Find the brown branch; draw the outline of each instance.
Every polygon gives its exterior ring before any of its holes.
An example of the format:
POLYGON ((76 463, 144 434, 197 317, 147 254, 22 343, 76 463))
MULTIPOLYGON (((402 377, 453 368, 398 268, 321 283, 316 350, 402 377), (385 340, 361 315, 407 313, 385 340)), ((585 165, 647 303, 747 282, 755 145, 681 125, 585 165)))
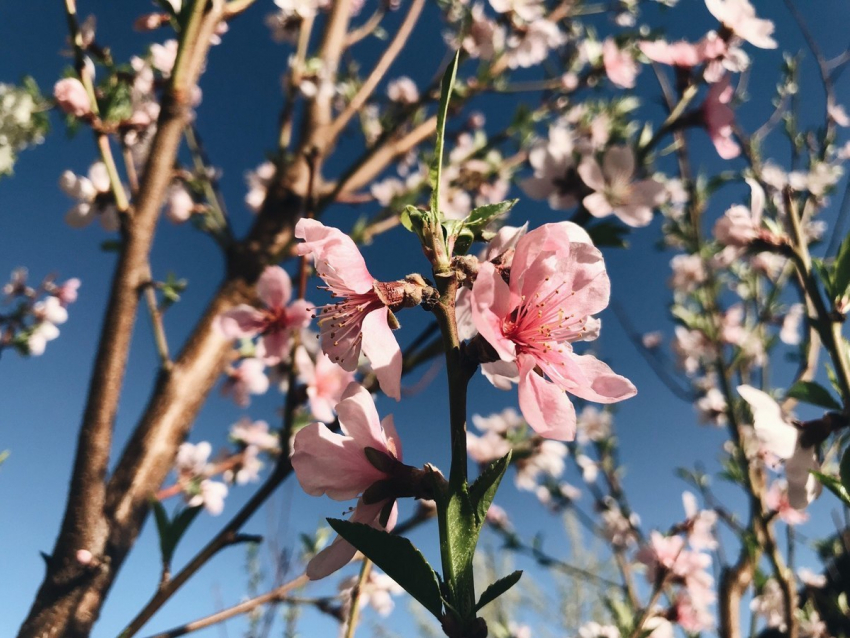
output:
POLYGON ((135 206, 125 228, 125 236, 113 279, 81 427, 65 515, 43 583, 20 632, 21 637, 50 635, 85 636, 96 619, 112 578, 110 564, 115 530, 107 512, 108 495, 105 479, 111 446, 112 432, 142 287, 149 279, 148 259, 159 211, 172 175, 172 167, 189 112, 191 91, 200 73, 214 25, 215 10, 204 19, 205 1, 199 1, 183 38, 171 81, 163 99, 163 106, 135 206), (103 568, 94 573, 84 571, 74 558, 78 549, 87 549, 100 558, 103 568))
POLYGON ((383 53, 372 71, 347 106, 332 123, 329 129, 325 140, 328 145, 332 145, 339 135, 352 118, 362 108, 406 44, 419 18, 426 0, 413 0, 407 13, 395 36, 383 53))
POLYGON ((306 585, 309 581, 305 574, 266 593, 203 618, 185 624, 165 632, 150 637, 153 638, 174 638, 206 628, 242 614, 246 614, 263 605, 286 601, 288 592, 306 585))

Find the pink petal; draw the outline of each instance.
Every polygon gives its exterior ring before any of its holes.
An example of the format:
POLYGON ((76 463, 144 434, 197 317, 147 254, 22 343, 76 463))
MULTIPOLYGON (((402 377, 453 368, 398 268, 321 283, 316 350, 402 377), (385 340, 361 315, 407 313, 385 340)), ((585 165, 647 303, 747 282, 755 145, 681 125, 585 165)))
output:
POLYGON ((483 338, 492 346, 504 361, 512 361, 515 357, 515 344, 504 336, 502 330, 503 319, 512 311, 510 300, 511 296, 509 288, 491 262, 486 262, 481 265, 472 290, 472 304, 471 308, 474 325, 483 338))
POLYGON ((264 316, 261 312, 246 304, 241 304, 217 317, 216 323, 220 332, 226 337, 231 339, 235 339, 256 336, 265 326, 264 316))
POLYGON ((318 496, 325 494, 335 500, 348 500, 356 497, 375 482, 387 477, 370 464, 363 451, 363 446, 350 437, 332 432, 322 423, 314 423, 305 427, 296 434, 293 445, 292 465, 299 483, 307 494, 318 496))
POLYGON ((583 158, 577 170, 584 183, 590 188, 596 191, 603 191, 606 185, 602 170, 597 161, 592 156, 588 155, 583 158))
POLYGON ((268 308, 284 308, 291 297, 291 283, 289 275, 279 266, 270 266, 265 269, 258 281, 257 286, 257 292, 260 299, 268 308))
POLYGON ((607 198, 602 192, 595 192, 585 197, 582 201, 584 206, 593 217, 602 218, 609 216, 614 210, 607 198))
POLYGON ((482 364, 481 368, 484 375, 491 383, 495 387, 501 390, 510 390, 513 383, 519 383, 519 374, 516 362, 495 361, 495 362, 482 364))
POLYGON ((290 347, 291 335, 289 331, 285 330, 274 330, 263 335, 260 340, 265 351, 265 359, 271 366, 288 357, 290 347))
POLYGON ((532 357, 520 355, 519 360, 519 403, 522 414, 531 427, 539 434, 544 437, 559 440, 574 440, 576 431, 576 417, 574 408, 564 391, 534 371, 535 363, 532 357))
POLYGON ((637 393, 635 386, 626 378, 613 372, 607 364, 590 355, 572 355, 573 361, 578 364, 587 379, 588 383, 565 388, 569 392, 581 398, 599 403, 612 403, 624 400, 633 396, 637 393))
POLYGON ((346 389, 336 409, 343 431, 353 438, 360 448, 370 447, 383 451, 387 450, 386 438, 380 423, 380 419, 371 394, 363 386, 356 382, 352 382, 346 389))
POLYGON ((289 327, 296 329, 308 326, 312 320, 315 312, 315 306, 311 303, 302 299, 298 299, 286 308, 286 317, 289 327))
POLYGON ((306 241, 296 247, 299 255, 312 254, 317 273, 323 278, 332 290, 346 289, 361 294, 371 291, 374 279, 367 270, 365 262, 354 241, 347 235, 335 228, 324 226, 321 222, 305 218, 296 223, 295 236, 306 241))
POLYGON ((394 457, 400 461, 403 461, 403 453, 401 439, 398 434, 394 424, 393 414, 389 414, 380 422, 387 440, 387 444, 390 452, 394 457))
MULTIPOLYGON (((307 565, 306 574, 310 580, 318 580, 324 578, 347 565, 356 554, 356 549, 349 543, 338 536, 332 544, 317 554, 307 565)), ((383 529, 377 521, 378 517, 387 501, 383 501, 370 505, 364 504, 361 498, 357 504, 350 520, 351 522, 368 524, 378 529, 383 529)))
POLYGON ((603 159, 603 172, 609 183, 627 183, 631 182, 635 168, 635 161, 634 154, 629 146, 622 145, 617 146, 611 146, 606 152, 603 159))
POLYGON ((398 343, 388 323, 388 317, 389 309, 385 306, 368 313, 362 323, 362 348, 364 353, 370 361, 383 392, 390 397, 400 401, 400 384, 402 369, 402 354, 398 343))

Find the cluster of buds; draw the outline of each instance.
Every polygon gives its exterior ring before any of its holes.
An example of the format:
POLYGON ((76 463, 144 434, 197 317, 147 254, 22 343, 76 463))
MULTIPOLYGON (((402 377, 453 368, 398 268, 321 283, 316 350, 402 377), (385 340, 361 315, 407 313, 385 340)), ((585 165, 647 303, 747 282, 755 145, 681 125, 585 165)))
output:
POLYGON ((44 353, 47 342, 53 340, 59 336, 58 326, 66 322, 68 317, 67 306, 76 301, 80 282, 76 277, 57 285, 53 276, 48 276, 35 289, 27 284, 28 271, 24 267, 14 270, 9 282, 3 286, 1 304, 10 309, 0 314, 0 353, 4 348, 12 347, 24 356, 38 356, 44 353))

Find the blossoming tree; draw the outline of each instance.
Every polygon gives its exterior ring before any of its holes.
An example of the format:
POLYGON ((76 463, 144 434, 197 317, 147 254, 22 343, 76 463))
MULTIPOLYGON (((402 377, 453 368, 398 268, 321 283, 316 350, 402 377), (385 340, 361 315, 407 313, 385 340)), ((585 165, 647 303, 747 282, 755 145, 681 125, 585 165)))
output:
MULTIPOLYGON (((42 141, 50 108, 62 113, 69 130, 89 129, 98 151, 86 175, 62 172, 58 185, 73 202, 64 219, 74 232, 105 232, 115 260, 60 529, 19 637, 88 636, 147 519, 153 519, 161 556, 158 584, 119 635, 134 637, 197 571, 230 545, 263 541, 248 533, 253 515, 292 476, 307 494, 355 503, 348 519, 327 519, 337 537, 309 536, 292 578, 235 605, 160 635, 180 636, 268 606, 311 607, 337 618, 342 636, 353 637, 365 604, 387 614, 405 591, 449 638, 528 636, 552 625, 512 615, 529 577, 480 562, 479 539, 484 531, 509 551, 530 556, 535 573, 558 572, 592 590, 591 605, 568 615, 555 631, 584 638, 715 633, 727 638, 773 632, 796 638, 848 635, 846 522, 835 533, 819 528, 821 564, 795 569, 795 527, 807 523, 809 505, 820 496, 837 508, 850 506, 850 456, 845 451, 850 411, 850 344, 842 331, 850 300, 850 240, 839 236, 846 204, 831 231, 823 219, 850 153, 839 132, 850 122, 835 93, 850 52, 823 51, 791 0, 785 2, 808 46, 823 89, 823 113, 810 129, 800 116, 799 57, 785 56, 771 113, 751 132, 735 119, 750 72, 767 73, 759 52, 783 45, 749 0, 705 0, 705 30, 699 41, 667 40, 643 18, 676 1, 408 0, 274 0, 163 0, 134 24, 155 41, 129 60, 116 60, 90 17, 81 22, 75 0, 64 0, 73 64, 45 98, 32 82, 0 86, 0 173, 9 173, 23 150, 42 141), (611 408, 642 390, 591 349, 606 338, 598 315, 619 297, 608 276, 605 258, 658 219, 670 260, 674 337, 667 352, 662 333, 643 332, 642 317, 617 310, 637 349, 672 392, 695 406, 700 421, 726 431, 720 466, 679 469, 688 489, 664 529, 648 529, 630 504, 611 408), (289 50, 275 151, 247 175, 249 230, 238 232, 199 132, 194 112, 206 108, 198 83, 217 72, 206 56, 247 13, 265 11, 271 37, 289 50), (187 283, 160 275, 151 252, 160 216, 209 236, 219 248, 225 276, 180 345, 169 339, 169 312, 187 283), (441 362, 449 389, 433 416, 434 436, 445 434, 447 464, 406 465, 405 430, 375 397, 406 401, 405 375, 431 361, 441 362), (494 498, 509 471, 518 489, 584 526, 575 542, 601 541, 599 561, 580 564, 523 538, 494 498), (158 367, 147 402, 121 450, 114 436, 137 316, 150 315, 158 367), (226 452, 194 437, 193 426, 215 385, 247 414, 230 428, 226 452), (417 83, 394 64, 424 20, 436 25, 429 83, 417 83), (496 388, 516 393, 515 408, 470 419, 469 384, 479 373, 496 388), (389 281, 376 278, 358 246, 391 238, 409 248, 389 281), (207 515, 226 519, 183 565, 174 564, 175 548, 188 528, 207 515), (296 597, 355 561, 360 571, 329 598, 296 597), (523 95, 519 110, 500 128, 489 124, 490 98, 506 92, 523 95), (278 391, 284 395, 282 417, 249 413, 253 397, 278 391), (740 510, 723 502, 714 491, 711 473, 736 486, 740 510), (646 81, 661 98, 662 110, 645 110, 632 92, 646 81), (430 317, 422 334, 405 336, 398 317, 418 312, 430 317), (328 221, 340 205, 369 211, 354 226, 328 221), (721 168, 710 173, 693 166, 707 140, 721 168), (545 201, 555 217, 543 224, 525 212, 529 200, 545 201), (417 526, 437 540, 429 558, 408 537, 417 526), (262 479, 240 509, 230 512, 225 497, 262 479), (374 62, 357 64, 358 56, 379 38, 385 40, 374 62), (772 139, 784 136, 791 153, 766 157, 772 139), (583 488, 562 480, 568 462, 582 475, 583 488), (728 193, 742 201, 718 211, 728 193)), ((81 281, 48 276, 35 288, 19 267, 3 290, 0 351, 47 358, 81 281)), ((251 636, 270 630, 252 623, 251 636)))

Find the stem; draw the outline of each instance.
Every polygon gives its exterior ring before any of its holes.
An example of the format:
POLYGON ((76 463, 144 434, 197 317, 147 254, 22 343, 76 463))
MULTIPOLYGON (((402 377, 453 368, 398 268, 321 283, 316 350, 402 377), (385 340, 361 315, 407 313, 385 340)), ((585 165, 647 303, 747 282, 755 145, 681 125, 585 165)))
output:
POLYGON ((363 561, 357 582, 351 593, 350 607, 345 632, 345 638, 354 638, 357 623, 359 619, 359 600, 364 584, 368 581, 372 568, 372 561, 364 557, 363 561))
POLYGON ((819 333, 826 349, 829 351, 840 386, 845 412, 850 408, 850 362, 848 362, 847 351, 841 331, 841 323, 834 320, 822 296, 811 267, 811 258, 803 231, 799 214, 791 193, 785 190, 784 197, 790 225, 792 240, 794 244, 793 259, 802 279, 808 297, 815 309, 819 333))

